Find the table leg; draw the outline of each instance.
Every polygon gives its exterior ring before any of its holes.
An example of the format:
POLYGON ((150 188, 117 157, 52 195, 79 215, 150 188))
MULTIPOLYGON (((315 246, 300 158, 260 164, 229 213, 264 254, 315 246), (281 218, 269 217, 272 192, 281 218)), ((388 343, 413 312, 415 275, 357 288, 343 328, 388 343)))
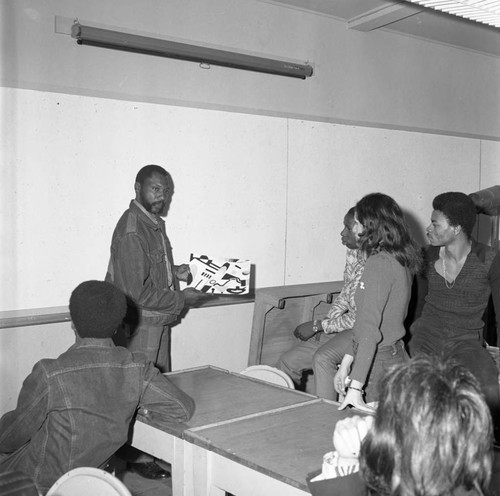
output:
POLYGON ((131 443, 132 446, 142 451, 167 462, 172 464, 174 451, 174 440, 176 437, 161 430, 139 421, 136 421, 134 425, 131 443))
POLYGON ((190 443, 185 443, 185 454, 189 453, 185 459, 187 466, 191 468, 189 476, 186 480, 184 496, 224 496, 226 491, 237 496, 310 496, 309 492, 293 486, 282 480, 277 479, 256 469, 251 468, 228 458, 190 443))
POLYGON ((184 451, 185 441, 179 438, 174 438, 173 455, 173 459, 171 463, 172 487, 172 496, 183 496, 185 493, 185 483, 186 475, 185 456, 184 451))

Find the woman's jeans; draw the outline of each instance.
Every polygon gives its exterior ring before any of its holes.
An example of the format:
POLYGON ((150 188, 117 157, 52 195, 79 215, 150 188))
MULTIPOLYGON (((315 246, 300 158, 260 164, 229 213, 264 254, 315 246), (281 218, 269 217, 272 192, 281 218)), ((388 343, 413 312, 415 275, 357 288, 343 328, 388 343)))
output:
POLYGON ((402 340, 399 340, 392 345, 379 347, 378 348, 374 357, 373 363, 366 381, 364 390, 365 392, 365 401, 368 402, 379 401, 378 392, 378 386, 380 381, 387 371, 395 365, 408 361, 409 357, 406 351, 402 340))

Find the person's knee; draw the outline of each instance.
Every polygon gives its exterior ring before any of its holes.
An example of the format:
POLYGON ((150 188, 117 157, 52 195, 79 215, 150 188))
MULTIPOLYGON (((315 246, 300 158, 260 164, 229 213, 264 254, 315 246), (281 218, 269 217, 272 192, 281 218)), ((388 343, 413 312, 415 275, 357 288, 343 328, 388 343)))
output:
POLYGON ((313 356, 312 360, 312 364, 313 370, 315 370, 323 367, 327 361, 325 360, 325 356, 318 350, 313 356))
POLYGON ((320 369, 331 369, 336 370, 338 366, 342 360, 342 356, 334 350, 331 349, 327 351, 320 349, 313 355, 312 364, 313 370, 320 369))
POLYGON ((495 384, 488 384, 482 387, 483 393, 485 397, 486 402, 490 408, 492 412, 496 412, 496 415, 500 415, 500 402, 499 383, 495 384))
POLYGON ((289 373, 292 369, 290 361, 290 357, 288 352, 284 352, 279 358, 276 364, 276 367, 284 372, 289 373))
POLYGON ((300 383, 302 375, 304 369, 301 363, 297 360, 297 356, 290 349, 290 351, 283 353, 278 360, 275 366, 282 371, 289 375, 295 383, 300 383))
POLYGON ((275 367, 285 372, 287 367, 286 368, 286 363, 284 360, 284 359, 283 355, 281 355, 275 365, 275 367))
POLYGON ((413 357, 431 354, 429 349, 425 349, 427 348, 425 341, 417 337, 411 337, 407 345, 408 353, 410 357, 413 357))

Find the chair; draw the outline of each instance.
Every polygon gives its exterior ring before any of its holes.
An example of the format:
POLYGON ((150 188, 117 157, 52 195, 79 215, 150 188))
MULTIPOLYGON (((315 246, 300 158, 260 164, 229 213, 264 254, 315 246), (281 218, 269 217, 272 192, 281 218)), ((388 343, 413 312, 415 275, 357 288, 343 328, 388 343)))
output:
POLYGON ((101 469, 89 467, 79 467, 71 470, 59 478, 49 490, 46 496, 88 496, 92 495, 101 496, 132 496, 131 493, 121 481, 111 474, 101 469))
POLYGON ((271 383, 285 387, 295 389, 294 383, 290 377, 284 372, 277 368, 266 365, 252 365, 241 371, 241 374, 245 375, 271 383))

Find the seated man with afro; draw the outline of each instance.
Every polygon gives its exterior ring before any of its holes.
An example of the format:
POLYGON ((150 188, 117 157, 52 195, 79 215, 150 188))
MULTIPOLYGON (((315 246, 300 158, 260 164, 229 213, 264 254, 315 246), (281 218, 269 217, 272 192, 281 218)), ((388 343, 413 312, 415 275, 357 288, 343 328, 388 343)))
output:
POLYGON ((6 413, 0 420, 0 472, 19 471, 32 477, 40 491, 45 494, 60 476, 77 467, 105 467, 115 452, 127 442, 130 426, 138 410, 142 408, 142 414, 166 424, 184 422, 193 415, 194 401, 171 382, 140 352, 132 353, 125 348, 114 345, 112 337, 120 326, 127 310, 126 296, 110 283, 99 281, 87 281, 80 284, 71 294, 69 305, 73 329, 76 336, 75 343, 56 359, 44 359, 36 363, 31 373, 24 381, 15 410, 6 413))

